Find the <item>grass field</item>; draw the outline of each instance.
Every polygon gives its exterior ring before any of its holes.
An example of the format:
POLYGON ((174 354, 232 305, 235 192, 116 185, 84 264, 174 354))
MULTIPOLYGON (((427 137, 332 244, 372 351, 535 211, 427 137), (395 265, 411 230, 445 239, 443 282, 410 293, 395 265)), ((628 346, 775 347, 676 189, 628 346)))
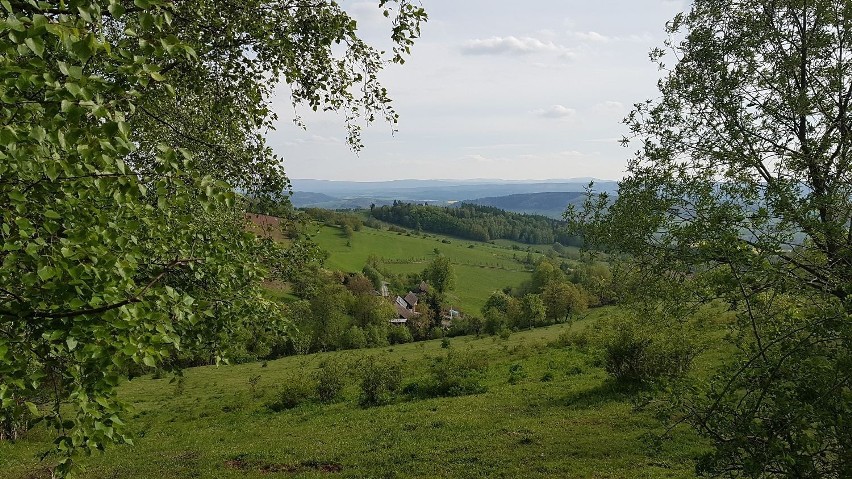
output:
POLYGON ((508 286, 517 286, 530 277, 527 267, 519 261, 526 257, 527 252, 511 250, 510 243, 498 245, 452 238, 436 235, 421 236, 400 234, 386 230, 366 228, 354 233, 352 240, 347 239, 338 228, 322 226, 314 237, 314 241, 331 255, 326 262, 327 268, 349 272, 361 271, 370 255, 375 255, 383 259, 390 270, 396 273, 409 273, 420 272, 436 255, 436 248, 453 263, 457 278, 456 289, 448 295, 453 305, 470 314, 477 314, 491 293, 508 286))
MULTIPOLYGON (((129 426, 136 445, 111 448, 107 454, 84 459, 82 478, 137 478, 388 477, 447 477, 694 478, 692 458, 703 444, 688 431, 676 430, 672 440, 655 447, 649 439, 662 430, 655 418, 632 407, 633 396, 612 387, 592 357, 569 347, 547 345, 570 327, 579 328, 608 311, 601 308, 573 326, 561 325, 513 334, 508 339, 467 337, 450 339, 450 348, 472 350, 488 360, 487 392, 464 397, 429 399, 401 399, 390 405, 365 409, 357 406, 357 359, 366 355, 385 354, 402 363, 406 383, 426 376, 430 358, 446 353, 438 340, 388 348, 291 357, 267 363, 189 369, 181 387, 164 379, 139 378, 120 386, 121 397, 136 408, 129 426), (273 412, 265 406, 281 385, 309 372, 326 359, 347 362, 352 376, 342 401, 332 405, 305 404, 284 412, 273 412), (511 366, 524 372, 514 385, 508 380, 511 366), (248 379, 258 377, 254 391, 248 379)), ((0 477, 16 479, 50 477, 35 455, 49 446, 45 432, 37 430, 17 444, 0 443, 0 477)))

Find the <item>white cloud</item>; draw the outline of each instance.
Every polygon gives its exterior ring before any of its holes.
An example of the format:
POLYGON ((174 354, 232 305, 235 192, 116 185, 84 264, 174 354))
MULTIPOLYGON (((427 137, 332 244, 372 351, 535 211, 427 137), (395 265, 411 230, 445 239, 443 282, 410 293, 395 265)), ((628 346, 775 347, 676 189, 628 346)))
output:
POLYGON ((574 32, 573 35, 576 38, 581 40, 599 43, 608 43, 614 39, 593 31, 589 32, 574 32))
POLYGON ((569 58, 574 56, 573 52, 567 48, 550 41, 543 41, 539 39, 531 37, 518 37, 512 36, 500 37, 496 36, 491 38, 470 40, 462 46, 462 53, 469 55, 525 55, 537 53, 555 53, 562 57, 569 58))
POLYGON ((596 112, 607 114, 621 114, 625 113, 625 106, 622 102, 608 100, 597 104, 593 107, 596 112))
POLYGON ((557 104, 545 109, 539 109, 532 111, 536 115, 544 118, 561 119, 570 118, 576 115, 576 109, 568 108, 562 105, 557 104))
POLYGON ((624 36, 613 36, 607 35, 594 31, 583 32, 581 31, 567 31, 568 36, 584 43, 603 44, 619 42, 626 43, 649 43, 654 41, 654 37, 648 33, 638 34, 632 34, 624 36))

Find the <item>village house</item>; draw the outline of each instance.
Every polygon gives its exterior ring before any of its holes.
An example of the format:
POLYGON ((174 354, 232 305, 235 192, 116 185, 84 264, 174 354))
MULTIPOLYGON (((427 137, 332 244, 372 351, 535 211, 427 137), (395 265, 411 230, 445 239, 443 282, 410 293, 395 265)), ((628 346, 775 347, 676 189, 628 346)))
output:
POLYGON ((406 324, 408 320, 422 315, 416 309, 419 299, 418 295, 423 294, 428 292, 429 288, 428 284, 422 280, 416 291, 411 291, 403 297, 398 295, 394 298, 394 303, 397 313, 397 317, 389 321, 393 324, 406 324))

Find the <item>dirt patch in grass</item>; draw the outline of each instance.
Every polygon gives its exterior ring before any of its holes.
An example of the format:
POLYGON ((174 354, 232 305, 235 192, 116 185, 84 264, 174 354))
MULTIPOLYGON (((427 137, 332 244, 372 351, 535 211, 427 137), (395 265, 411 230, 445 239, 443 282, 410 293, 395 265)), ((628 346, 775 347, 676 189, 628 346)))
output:
POLYGON ((225 461, 225 466, 229 468, 245 471, 256 471, 264 474, 279 473, 285 473, 294 474, 312 471, 327 473, 337 473, 341 472, 343 468, 341 464, 315 461, 305 461, 294 464, 278 463, 251 458, 246 455, 239 455, 232 459, 225 461))

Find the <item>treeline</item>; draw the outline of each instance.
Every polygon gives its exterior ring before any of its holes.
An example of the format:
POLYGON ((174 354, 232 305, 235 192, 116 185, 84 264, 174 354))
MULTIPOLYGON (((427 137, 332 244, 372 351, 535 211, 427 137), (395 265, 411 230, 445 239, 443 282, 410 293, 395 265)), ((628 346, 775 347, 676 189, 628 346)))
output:
POLYGON ((563 245, 580 246, 580 239, 568 233, 563 222, 538 215, 531 215, 508 212, 494 207, 467 204, 451 207, 443 207, 415 204, 396 201, 391 206, 371 207, 371 214, 374 218, 411 229, 449 235, 477 241, 489 241, 497 239, 506 239, 528 244, 551 244, 557 242, 563 245))

